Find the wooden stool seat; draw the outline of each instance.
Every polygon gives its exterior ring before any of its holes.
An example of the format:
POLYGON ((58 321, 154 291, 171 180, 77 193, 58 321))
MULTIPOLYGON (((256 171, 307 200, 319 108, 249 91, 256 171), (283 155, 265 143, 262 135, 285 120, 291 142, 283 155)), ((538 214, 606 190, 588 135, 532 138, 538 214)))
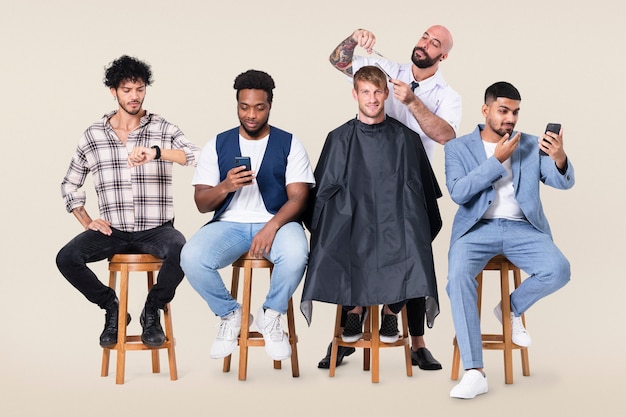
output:
MULTIPOLYGON (((529 376, 530 372, 528 352, 528 348, 519 346, 512 342, 512 333, 510 317, 511 308, 510 303, 509 276, 509 271, 513 271, 514 285, 516 289, 521 283, 521 276, 520 269, 509 261, 504 255, 497 255, 491 259, 483 269, 485 271, 500 271, 500 277, 502 316, 502 333, 496 334, 482 334, 482 341, 483 349, 502 350, 504 354, 505 384, 513 384, 513 377, 512 350, 519 349, 521 354, 522 368, 522 372, 524 376, 529 376)), ((451 375, 451 380, 457 380, 459 375, 460 363, 460 353, 457 342, 456 337, 453 340, 454 348, 451 375)), ((480 317, 481 311, 482 297, 483 271, 476 277, 478 284, 477 290, 478 300, 478 312, 480 317)), ((522 314, 522 321, 525 327, 525 318, 522 314)))
POLYGON ((371 354, 371 383, 379 383, 379 368, 380 348, 396 347, 403 346, 405 355, 406 371, 407 376, 412 377, 412 368, 410 348, 410 336, 408 330, 408 323, 406 306, 402 307, 401 314, 402 331, 399 338, 396 342, 390 343, 380 342, 379 325, 380 318, 378 305, 369 306, 367 315, 364 321, 363 337, 355 342, 344 342, 341 336, 342 332, 341 325, 342 306, 338 305, 337 307, 333 341, 332 342, 329 376, 334 378, 338 351, 339 346, 359 348, 363 348, 363 369, 367 371, 370 370, 370 352, 371 354))
POLYGON ((153 373, 160 373, 159 349, 168 349, 170 380, 177 380, 177 373, 175 353, 175 342, 172 325, 170 307, 169 302, 164 309, 164 316, 166 340, 160 347, 149 347, 142 343, 140 335, 127 335, 128 289, 129 272, 147 272, 148 292, 154 284, 154 274, 161 268, 162 260, 149 254, 117 254, 109 258, 109 286, 115 290, 117 273, 120 272, 119 313, 118 334, 117 342, 114 346, 103 349, 101 376, 108 376, 110 352, 114 349, 117 353, 116 384, 124 384, 126 351, 133 350, 150 350, 152 354, 152 367, 153 373))
MULTIPOLYGON (((252 292, 252 273, 254 269, 265 268, 269 269, 271 280, 271 274, 273 270, 273 263, 264 258, 253 258, 247 253, 243 255, 232 264, 233 269, 231 287, 231 294, 234 299, 237 299, 240 273, 241 268, 244 272, 243 293, 243 299, 241 305, 242 310, 241 331, 238 339, 239 351, 239 364, 238 379, 244 381, 247 377, 248 348, 252 346, 265 346, 265 342, 261 333, 256 331, 250 331, 251 296, 252 292)), ((292 299, 290 298, 288 302, 287 316, 289 342, 292 350, 291 357, 292 377, 299 377, 299 369, 297 349, 297 337, 295 329, 295 322, 292 299)), ((223 367, 223 372, 230 372, 230 367, 232 354, 224 358, 223 367)), ((281 361, 273 361, 274 369, 281 369, 281 361)))

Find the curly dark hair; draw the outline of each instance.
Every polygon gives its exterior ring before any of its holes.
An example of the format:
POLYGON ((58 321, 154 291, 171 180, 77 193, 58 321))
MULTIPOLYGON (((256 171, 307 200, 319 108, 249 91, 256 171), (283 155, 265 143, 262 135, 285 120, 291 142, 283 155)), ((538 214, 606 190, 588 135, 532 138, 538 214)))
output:
POLYGON ((233 88, 237 90, 236 95, 237 101, 239 98, 239 91, 243 89, 255 89, 264 90, 267 94, 269 103, 272 103, 273 97, 273 90, 275 87, 274 81, 270 75, 262 71, 261 71, 251 69, 238 75, 235 79, 233 88))
POLYGON ((139 80, 143 81, 148 86, 152 84, 152 74, 150 66, 146 63, 135 58, 124 55, 110 63, 105 72, 105 77, 103 81, 106 86, 112 88, 117 88, 121 82, 128 80, 135 82, 139 80))

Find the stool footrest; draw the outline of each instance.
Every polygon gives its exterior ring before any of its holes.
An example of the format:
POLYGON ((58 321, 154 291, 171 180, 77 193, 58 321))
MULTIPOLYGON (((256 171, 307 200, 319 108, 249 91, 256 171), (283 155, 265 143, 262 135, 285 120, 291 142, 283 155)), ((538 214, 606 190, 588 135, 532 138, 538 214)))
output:
MULTIPOLYGON (((126 342, 123 350, 156 350, 160 349, 173 347, 175 344, 173 340, 171 342, 167 337, 165 341, 162 345, 155 347, 149 346, 144 344, 141 339, 141 335, 127 335, 126 338, 126 342)), ((112 346, 103 348, 103 349, 114 350, 119 350, 121 347, 117 344, 112 346)))

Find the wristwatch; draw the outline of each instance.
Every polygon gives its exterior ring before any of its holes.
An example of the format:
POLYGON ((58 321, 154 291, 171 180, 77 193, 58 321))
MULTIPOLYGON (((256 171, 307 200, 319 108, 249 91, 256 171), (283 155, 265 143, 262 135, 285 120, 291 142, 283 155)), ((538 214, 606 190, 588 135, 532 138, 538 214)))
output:
POLYGON ((156 154, 154 158, 155 160, 159 160, 161 157, 161 151, 159 147, 160 146, 155 145, 151 147, 151 148, 156 150, 156 154))

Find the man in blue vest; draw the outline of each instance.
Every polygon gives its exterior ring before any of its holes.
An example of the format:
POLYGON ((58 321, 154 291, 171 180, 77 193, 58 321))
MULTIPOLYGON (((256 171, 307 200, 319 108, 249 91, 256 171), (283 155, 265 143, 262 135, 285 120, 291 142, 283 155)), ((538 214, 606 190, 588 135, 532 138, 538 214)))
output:
POLYGON ((234 83, 240 126, 219 134, 203 148, 193 180, 195 201, 200 213, 215 211, 213 218, 188 241, 181 254, 181 265, 191 285, 202 297, 221 320, 217 336, 210 352, 211 358, 222 358, 230 355, 236 346, 241 326, 241 307, 225 287, 218 270, 228 266, 246 252, 255 257, 269 259, 274 265, 270 288, 263 304, 259 309, 255 325, 264 338, 266 351, 273 360, 283 360, 290 357, 291 351, 288 338, 281 326, 281 315, 286 313, 289 300, 302 279, 308 259, 308 241, 299 219, 306 206, 310 187, 314 185, 314 176, 305 148, 293 135, 268 124, 275 85, 271 76, 261 71, 249 70, 237 76, 234 83), (250 157, 250 168, 235 162, 235 157, 250 157))

